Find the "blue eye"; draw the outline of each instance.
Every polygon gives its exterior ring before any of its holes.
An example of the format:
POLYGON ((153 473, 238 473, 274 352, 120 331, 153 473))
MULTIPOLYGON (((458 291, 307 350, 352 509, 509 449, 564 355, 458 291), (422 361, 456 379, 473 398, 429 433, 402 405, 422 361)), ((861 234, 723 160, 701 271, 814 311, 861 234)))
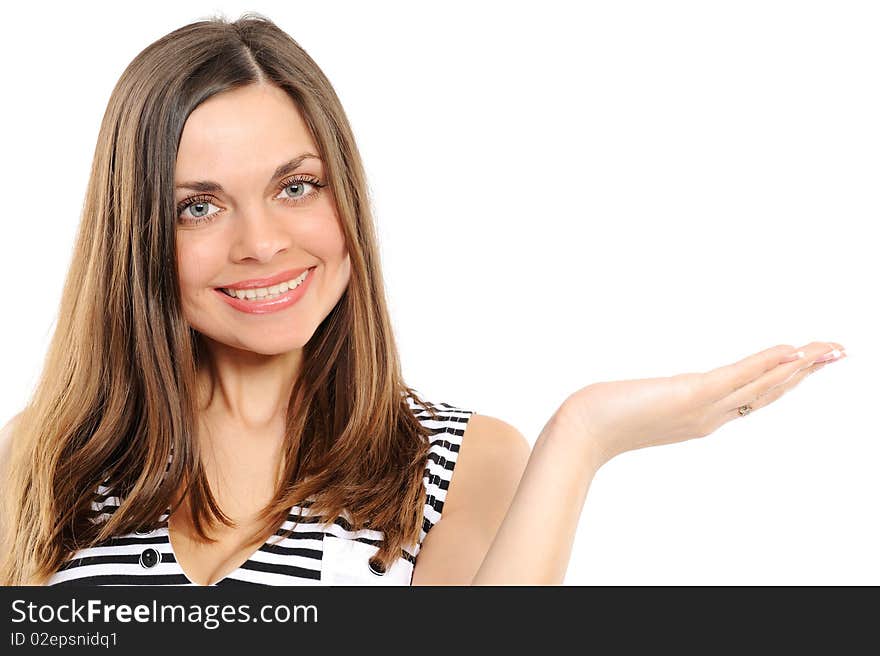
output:
MULTIPOLYGON (((213 196, 198 195, 186 198, 177 205, 177 212, 180 222, 187 225, 194 225, 209 221, 222 210, 208 214, 200 214, 212 205, 213 196), (199 214, 191 214, 187 217, 183 213, 191 209, 199 214)), ((284 192, 289 188, 295 186, 304 190, 300 195, 281 198, 285 203, 296 204, 305 202, 318 195, 323 188, 327 186, 311 176, 297 176, 283 181, 279 186, 279 193, 284 192), (306 185, 314 189, 309 193, 305 192, 306 185)))
POLYGON ((285 191, 293 187, 297 187, 304 190, 306 185, 311 186, 314 190, 313 192, 306 194, 305 191, 299 196, 285 198, 285 200, 298 201, 317 194, 324 185, 319 184, 318 182, 306 179, 295 179, 283 184, 282 191, 285 191))
MULTIPOLYGON (((203 207, 206 211, 207 207, 213 204, 209 202, 209 197, 195 197, 182 202, 178 207, 178 216, 183 219, 182 213, 187 210, 193 209, 201 211, 203 207)), ((183 220, 184 223, 190 223, 197 224, 211 219, 216 212, 209 214, 201 214, 192 216, 183 220)))

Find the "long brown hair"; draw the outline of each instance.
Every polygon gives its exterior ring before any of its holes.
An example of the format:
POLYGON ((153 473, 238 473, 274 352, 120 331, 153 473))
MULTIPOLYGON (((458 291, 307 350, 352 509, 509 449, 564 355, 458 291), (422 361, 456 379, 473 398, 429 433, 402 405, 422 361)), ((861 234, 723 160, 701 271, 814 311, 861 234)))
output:
POLYGON ((292 507, 312 499, 309 512, 331 522, 346 510, 354 529, 368 528, 385 533, 376 557, 386 568, 419 538, 425 496, 422 478, 427 461, 429 434, 408 406, 407 396, 434 412, 403 380, 386 301, 365 175, 355 140, 337 95, 319 67, 293 39, 266 17, 249 11, 233 23, 219 16, 188 24, 155 41, 134 58, 115 86, 101 124, 82 214, 55 329, 37 386, 14 426, 3 501, 9 524, 0 557, 0 580, 4 585, 43 584, 71 554, 117 535, 155 525, 161 513, 185 500, 173 497, 184 480, 193 526, 204 541, 216 521, 233 527, 210 492, 195 437, 198 424, 197 371, 207 363, 201 337, 184 321, 175 258, 176 216, 173 193, 177 149, 186 118, 201 103, 217 93, 255 83, 276 85, 288 93, 300 110, 323 158, 352 264, 349 287, 303 349, 302 364, 287 405, 285 445, 275 495, 260 516, 264 529, 252 535, 255 544, 282 525, 292 507), (95 521, 92 505, 99 485, 108 486, 123 502, 105 522, 95 521))

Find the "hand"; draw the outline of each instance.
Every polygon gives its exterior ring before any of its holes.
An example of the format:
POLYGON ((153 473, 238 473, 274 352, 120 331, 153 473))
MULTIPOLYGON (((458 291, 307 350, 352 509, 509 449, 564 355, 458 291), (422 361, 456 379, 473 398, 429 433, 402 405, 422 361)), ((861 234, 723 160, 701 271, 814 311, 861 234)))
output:
POLYGON ((709 435, 722 425, 741 416, 738 409, 746 404, 756 411, 774 401, 798 384, 803 378, 833 361, 817 362, 819 358, 835 349, 841 352, 839 359, 846 356, 843 346, 835 342, 813 342, 799 349, 805 357, 784 363, 784 359, 796 350, 788 345, 775 346, 738 361, 703 373, 687 373, 667 377, 595 383, 576 391, 565 400, 559 411, 589 443, 589 447, 597 468, 618 454, 640 448, 678 442, 709 435))

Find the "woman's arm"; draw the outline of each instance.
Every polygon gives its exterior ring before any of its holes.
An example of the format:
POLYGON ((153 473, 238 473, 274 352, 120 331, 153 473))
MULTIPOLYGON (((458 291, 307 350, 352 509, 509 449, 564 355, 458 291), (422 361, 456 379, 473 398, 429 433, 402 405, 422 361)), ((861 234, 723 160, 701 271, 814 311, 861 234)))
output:
POLYGON ((457 456, 453 475, 442 504, 442 516, 428 533, 421 546, 411 581, 411 585, 469 585, 487 553, 509 508, 531 454, 531 446, 526 438, 513 426, 502 420, 488 415, 474 414, 467 423, 457 456))
POLYGON ((546 424, 536 442, 510 506, 474 578, 473 585, 550 585, 563 583, 582 507, 594 474, 606 461, 626 451, 707 436, 728 421, 768 405, 799 384, 804 378, 834 360, 844 357, 842 344, 815 341, 796 352, 789 345, 775 346, 731 364, 702 373, 690 373, 668 377, 596 383, 572 394, 546 424))
POLYGON ((562 583, 569 563, 571 550, 579 519, 591 481, 599 465, 589 450, 576 421, 568 420, 563 406, 549 420, 537 439, 508 511, 486 555, 473 580, 471 585, 553 585, 562 583))

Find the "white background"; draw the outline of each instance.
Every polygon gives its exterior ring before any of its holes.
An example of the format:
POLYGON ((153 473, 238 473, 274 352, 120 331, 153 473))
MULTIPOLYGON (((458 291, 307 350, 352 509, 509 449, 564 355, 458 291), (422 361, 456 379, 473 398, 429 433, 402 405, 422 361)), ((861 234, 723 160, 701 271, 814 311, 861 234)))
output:
POLYGON ((4 8, 2 133, 3 219, 0 265, 5 301, 0 328, 0 422, 22 409, 40 371, 58 308, 101 117, 113 86, 132 58, 155 39, 187 23, 219 12, 231 19, 250 9, 267 15, 295 38, 324 69, 346 108, 367 168, 381 242, 383 269, 407 382, 429 397, 500 418, 518 427, 531 443, 564 397, 590 382, 659 376, 715 368, 771 346, 832 339, 845 345, 850 357, 824 368, 773 405, 723 426, 707 438, 622 454, 597 472, 582 513, 565 584, 880 584, 877 394, 878 339, 876 231, 880 166, 880 12, 873 2, 450 2, 285 2, 158 2, 148 12, 142 3, 44 3, 4 8))

